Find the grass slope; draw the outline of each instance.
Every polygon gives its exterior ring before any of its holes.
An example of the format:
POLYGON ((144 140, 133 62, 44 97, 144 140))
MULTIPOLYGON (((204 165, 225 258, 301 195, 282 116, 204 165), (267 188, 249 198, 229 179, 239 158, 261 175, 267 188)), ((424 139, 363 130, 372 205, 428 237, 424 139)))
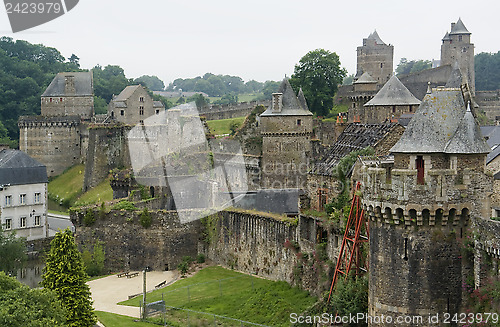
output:
POLYGON ((121 315, 100 311, 94 311, 99 321, 106 327, 150 327, 155 325, 145 322, 135 322, 136 318, 121 315))
MULTIPOLYGON (((305 291, 291 287, 285 282, 275 282, 247 275, 219 267, 209 267, 202 270, 192 277, 181 280, 167 287, 148 294, 148 302, 160 300, 163 292, 166 305, 178 307, 215 314, 272 326, 288 326, 290 312, 300 313, 316 302, 316 298, 311 296, 305 291), (189 300, 187 287, 189 285, 189 300), (218 282, 221 279, 227 279, 218 282)), ((135 298, 118 304, 139 306, 140 298, 135 298)))
POLYGON ((106 179, 100 183, 100 184, 86 192, 79 197, 75 203, 76 206, 79 206, 89 204, 99 203, 113 200, 113 191, 110 185, 110 179, 106 179))
POLYGON ((245 119, 245 117, 237 117, 235 118, 226 119, 218 120, 213 120, 207 121, 207 123, 211 133, 215 135, 219 135, 228 134, 231 132, 230 127, 233 122, 237 122, 239 128, 245 119))

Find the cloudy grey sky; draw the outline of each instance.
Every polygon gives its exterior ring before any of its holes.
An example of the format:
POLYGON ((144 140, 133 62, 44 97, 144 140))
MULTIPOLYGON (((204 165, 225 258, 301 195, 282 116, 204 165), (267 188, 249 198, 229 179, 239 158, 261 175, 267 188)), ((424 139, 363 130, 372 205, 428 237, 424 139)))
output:
POLYGON ((140 1, 122 0, 80 0, 79 4, 65 15, 52 21, 24 32, 12 34, 5 10, 0 10, 0 34, 56 48, 67 58, 73 53, 80 57, 81 68, 91 68, 97 64, 104 66, 109 64, 120 65, 130 79, 146 74, 158 76, 167 84, 176 78, 194 77, 208 72, 241 76, 245 80, 279 80, 293 72, 294 65, 309 51, 320 47, 338 53, 343 67, 353 74, 356 70, 356 48, 375 28, 384 42, 395 46, 394 69, 402 56, 411 59, 439 59, 441 39, 460 16, 471 34, 476 53, 500 51, 500 32, 497 27, 500 4, 498 0, 455 1, 441 0, 424 0, 416 1, 394 0, 321 1, 317 0, 254 0, 250 1, 226 0, 144 0, 140 1))

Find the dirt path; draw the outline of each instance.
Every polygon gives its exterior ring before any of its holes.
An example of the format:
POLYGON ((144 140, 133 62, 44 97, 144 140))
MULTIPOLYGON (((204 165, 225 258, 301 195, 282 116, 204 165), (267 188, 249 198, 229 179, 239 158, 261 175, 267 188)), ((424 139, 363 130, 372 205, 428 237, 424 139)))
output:
MULTIPOLYGON (((142 293, 143 285, 143 276, 141 271, 138 276, 131 278, 123 277, 119 278, 115 275, 110 276, 91 281, 87 283, 90 287, 95 310, 102 311, 140 318, 140 308, 128 306, 118 305, 117 303, 128 299, 128 296, 142 293)), ((176 279, 176 272, 168 271, 154 271, 147 273, 147 291, 155 290, 155 286, 161 283, 166 280, 166 285, 176 279)))

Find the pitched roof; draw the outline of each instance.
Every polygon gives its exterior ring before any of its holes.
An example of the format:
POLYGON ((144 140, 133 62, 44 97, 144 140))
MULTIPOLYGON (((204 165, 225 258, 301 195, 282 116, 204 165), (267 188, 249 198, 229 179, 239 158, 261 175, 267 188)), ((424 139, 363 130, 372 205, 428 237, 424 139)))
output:
POLYGON ((268 107, 268 109, 259 116, 312 116, 312 114, 307 108, 303 108, 299 100, 295 94, 287 78, 285 78, 281 84, 279 88, 278 93, 283 93, 282 100, 282 108, 280 112, 272 111, 272 105, 268 107))
POLYGON ((397 105, 418 105, 422 102, 416 98, 401 82, 394 74, 389 80, 380 90, 373 98, 364 105, 365 107, 372 106, 397 105))
POLYGON ((500 146, 497 146, 487 155, 486 164, 488 164, 500 155, 500 146))
POLYGON ((301 87, 300 87, 298 95, 298 99, 299 103, 303 109, 308 110, 309 110, 308 107, 307 102, 305 98, 304 94, 301 87))
POLYGON ((460 17, 459 19, 455 25, 454 24, 449 34, 451 35, 466 34, 471 34, 467 29, 461 19, 460 17))
POLYGON ((386 45, 381 39, 378 34, 376 30, 374 32, 369 35, 367 39, 370 39, 375 40, 376 44, 381 45, 386 45))
POLYGON ((368 72, 364 72, 357 80, 352 83, 355 84, 364 84, 373 83, 377 83, 377 79, 376 81, 368 72))
POLYGON ((451 73, 445 86, 447 88, 460 88, 463 82, 463 76, 458 65, 458 62, 455 62, 451 73))
POLYGON ((128 86, 124 88, 120 94, 116 96, 113 100, 122 101, 124 101, 128 99, 141 85, 131 85, 133 86, 128 86))
POLYGON ((500 126, 495 125, 493 126, 482 126, 480 127, 482 135, 484 136, 488 145, 492 148, 495 146, 500 145, 500 126))
POLYGON ((156 107, 154 108, 159 107, 164 108, 164 104, 160 101, 153 101, 153 107, 156 107))
POLYGON ((10 149, 5 149, 0 152, 0 184, 4 185, 8 184, 13 185, 17 185, 41 183, 47 183, 48 181, 47 174, 45 166, 22 151, 10 149))
POLYGON ((353 151, 364 149, 369 146, 373 147, 398 125, 397 123, 365 124, 357 123, 350 123, 339 136, 337 140, 319 160, 314 164, 313 173, 323 175, 330 175, 341 159, 353 151))
POLYGON ((52 96, 56 97, 61 96, 93 96, 93 83, 92 72, 61 72, 56 75, 45 91, 42 95, 42 97, 48 97, 52 96), (66 94, 66 81, 72 77, 74 83, 75 93, 73 94, 66 94))
POLYGON ((419 108, 410 122, 403 135, 391 150, 391 152, 408 153, 447 153, 452 154, 465 153, 489 153, 490 149, 487 145, 471 112, 467 110, 460 89, 438 88, 431 94, 427 94, 419 108))

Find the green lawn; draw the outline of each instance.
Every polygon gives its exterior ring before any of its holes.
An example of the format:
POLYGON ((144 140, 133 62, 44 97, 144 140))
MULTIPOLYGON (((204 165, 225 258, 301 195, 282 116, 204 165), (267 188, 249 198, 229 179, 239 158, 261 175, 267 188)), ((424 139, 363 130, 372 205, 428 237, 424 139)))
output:
POLYGON ((105 179, 107 180, 102 181, 99 185, 89 190, 80 196, 75 203, 76 206, 79 206, 89 204, 99 203, 113 200, 113 191, 110 185, 109 179, 105 179))
POLYGON ((84 175, 84 170, 85 168, 83 164, 81 164, 72 167, 66 171, 49 182, 48 187, 49 197, 56 201, 68 201, 71 203, 75 201, 77 197, 81 194, 83 185, 84 175))
POLYGON ((235 118, 226 119, 218 120, 213 120, 207 121, 207 123, 211 133, 215 135, 219 135, 228 134, 231 132, 230 129, 231 124, 235 122, 236 123, 238 124, 238 127, 241 126, 246 117, 237 117, 235 118))
POLYGON ((155 326, 150 323, 144 322, 134 322, 139 319, 131 317, 100 311, 94 311, 99 321, 106 327, 150 327, 155 326))
MULTIPOLYGON (((316 302, 316 298, 311 296, 305 291, 290 287, 286 282, 276 282, 240 273, 220 267, 207 267, 192 277, 181 280, 165 288, 148 294, 147 301, 150 302, 160 300, 163 292, 166 304, 170 306, 179 307, 253 322, 273 326, 289 326, 289 314, 293 312, 300 313, 316 302)), ((118 304, 139 306, 140 298, 135 298, 118 304)))

